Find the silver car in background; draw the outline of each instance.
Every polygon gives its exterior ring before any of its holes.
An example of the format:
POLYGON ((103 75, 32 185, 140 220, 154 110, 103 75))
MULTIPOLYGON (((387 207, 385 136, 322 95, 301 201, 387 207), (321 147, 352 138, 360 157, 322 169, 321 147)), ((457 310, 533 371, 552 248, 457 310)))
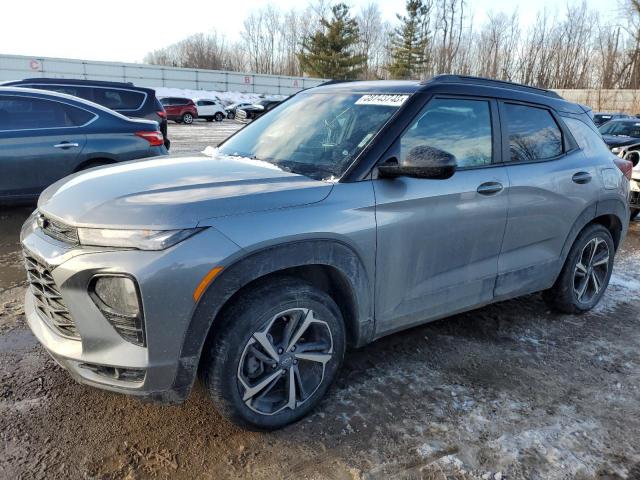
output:
POLYGON ((30 286, 25 298, 27 322, 40 342, 78 381, 101 388, 168 402, 184 401, 199 373, 216 408, 228 419, 251 428, 274 429, 300 419, 315 407, 334 379, 348 347, 358 347, 390 333, 509 298, 541 291, 552 308, 577 315, 598 304, 609 282, 615 254, 628 230, 629 163, 611 154, 584 109, 546 90, 470 77, 444 76, 427 81, 337 83, 307 90, 293 96, 231 137, 211 156, 131 162, 75 174, 47 188, 21 233, 30 286))

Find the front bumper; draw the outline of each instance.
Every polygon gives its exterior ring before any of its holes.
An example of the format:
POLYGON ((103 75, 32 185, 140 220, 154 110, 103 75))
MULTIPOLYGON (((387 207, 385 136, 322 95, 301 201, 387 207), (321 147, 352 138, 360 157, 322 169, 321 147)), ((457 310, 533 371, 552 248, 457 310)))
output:
POLYGON ((238 247, 212 228, 164 251, 91 249, 84 247, 71 247, 48 236, 35 226, 25 226, 22 235, 22 243, 25 254, 36 259, 47 268, 77 329, 79 340, 62 335, 40 309, 30 287, 25 294, 25 313, 28 325, 38 340, 55 360, 79 382, 104 389, 174 404, 185 399, 195 378, 195 368, 191 368, 191 376, 177 375, 178 370, 184 371, 180 354, 185 333, 191 321, 196 304, 193 299, 193 292, 200 280, 219 259, 210 257, 212 245, 221 256, 228 256, 238 251, 238 247), (143 308, 147 342, 146 348, 126 341, 107 320, 88 294, 89 283, 95 274, 124 273, 135 278, 138 284, 143 308), (123 380, 106 372, 131 371, 142 372, 141 378, 123 380))

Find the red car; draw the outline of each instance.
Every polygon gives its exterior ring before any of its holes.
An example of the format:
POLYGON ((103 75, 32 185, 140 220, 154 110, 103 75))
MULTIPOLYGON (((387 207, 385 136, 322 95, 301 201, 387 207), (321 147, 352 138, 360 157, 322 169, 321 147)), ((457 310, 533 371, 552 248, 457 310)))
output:
POLYGON ((198 113, 197 108, 193 100, 187 98, 173 97, 167 97, 165 98, 161 98, 160 101, 164 107, 167 115, 167 119, 179 123, 192 124, 194 120, 198 117, 198 113))

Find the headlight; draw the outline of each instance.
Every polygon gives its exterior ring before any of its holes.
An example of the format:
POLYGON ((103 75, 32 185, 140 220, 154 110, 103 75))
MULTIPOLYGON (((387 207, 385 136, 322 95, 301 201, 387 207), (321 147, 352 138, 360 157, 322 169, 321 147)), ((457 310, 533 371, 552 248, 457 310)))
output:
POLYGON ((611 147, 611 152, 615 154, 617 154, 621 152, 622 148, 623 147, 613 147, 612 149, 611 147))
POLYGON ((82 245, 128 248, 132 248, 142 250, 162 250, 174 245, 202 230, 202 228, 174 230, 126 230, 106 229, 78 228, 78 234, 79 240, 82 245))

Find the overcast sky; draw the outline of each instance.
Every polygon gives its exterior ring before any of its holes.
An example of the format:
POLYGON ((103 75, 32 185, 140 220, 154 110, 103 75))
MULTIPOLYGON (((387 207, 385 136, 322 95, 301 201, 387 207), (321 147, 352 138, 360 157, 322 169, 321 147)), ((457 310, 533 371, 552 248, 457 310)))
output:
MULTIPOLYGON (((193 33, 216 30, 230 40, 239 39, 243 19, 252 11, 266 4, 265 0, 183 0, 155 0, 151 1, 131 0, 30 0, 4 0, 1 7, 2 19, 0 26, 0 53, 133 62, 140 62, 147 52, 175 42, 193 33)), ((467 0, 476 21, 481 21, 489 10, 511 12, 517 7, 523 25, 532 21, 538 9, 546 8, 552 11, 563 9, 566 3, 556 0, 467 0)), ((384 18, 393 22, 396 13, 404 10, 405 0, 378 0, 384 18)), ((611 6, 615 1, 587 0, 588 4, 606 14, 611 14, 611 6)), ((307 0, 279 0, 272 3, 283 8, 304 8, 307 0)), ((346 4, 356 8, 376 0, 347 0, 346 4)))

